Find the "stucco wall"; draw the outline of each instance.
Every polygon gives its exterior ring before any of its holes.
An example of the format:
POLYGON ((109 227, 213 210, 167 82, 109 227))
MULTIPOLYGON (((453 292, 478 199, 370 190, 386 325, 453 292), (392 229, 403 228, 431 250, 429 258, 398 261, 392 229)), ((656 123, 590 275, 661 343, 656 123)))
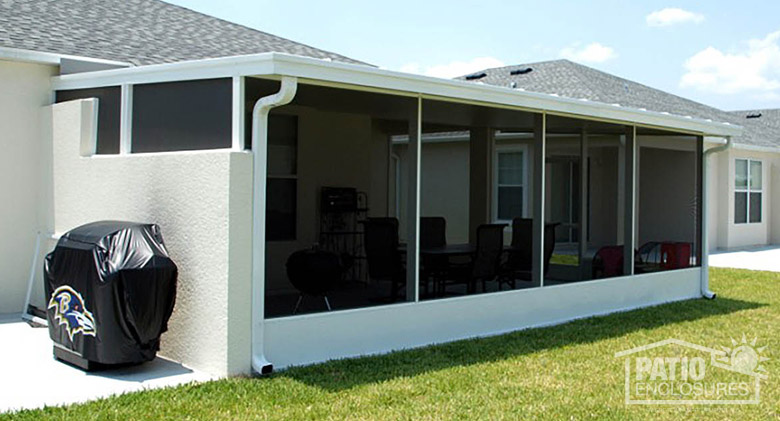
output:
POLYGON ((780 201, 780 192, 772 181, 780 163, 779 154, 732 148, 726 153, 721 153, 718 172, 720 194, 723 194, 718 220, 726 234, 720 238, 719 248, 735 248, 770 244, 774 216, 772 212, 775 208, 772 203, 780 201), (762 200, 762 223, 734 224, 735 159, 747 159, 762 160, 763 195, 762 200))
POLYGON ((0 61, 0 143, 2 150, 0 154, 0 195, 2 202, 0 209, 0 308, 0 314, 18 312, 22 310, 34 247, 36 232, 43 229, 41 221, 45 221, 45 191, 41 186, 46 174, 43 169, 45 160, 43 140, 47 131, 45 106, 51 103, 50 78, 58 69, 54 66, 5 61, 0 61))
POLYGON ((161 354, 192 367, 217 375, 249 372, 250 359, 251 255, 251 154, 218 150, 189 152, 79 157, 79 145, 83 132, 89 130, 91 108, 95 103, 92 99, 57 104, 51 107, 53 124, 54 224, 56 232, 62 232, 91 221, 113 219, 156 223, 160 225, 170 255, 179 267, 177 303, 169 324, 169 331, 163 335, 161 354))
POLYGON ((469 142, 454 142, 452 143, 423 143, 422 148, 421 160, 420 197, 421 216, 443 216, 447 222, 446 238, 449 243, 465 243, 469 241, 469 142))

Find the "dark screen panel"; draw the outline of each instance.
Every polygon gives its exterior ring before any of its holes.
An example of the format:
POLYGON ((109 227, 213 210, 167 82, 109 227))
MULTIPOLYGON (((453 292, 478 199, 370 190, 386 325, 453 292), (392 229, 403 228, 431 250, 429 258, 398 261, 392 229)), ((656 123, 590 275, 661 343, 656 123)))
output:
POLYGON ((295 240, 296 236, 297 200, 297 179, 273 178, 268 178, 267 184, 266 227, 266 241, 290 241, 295 240))
POLYGON ((231 119, 232 107, 232 83, 230 78, 136 85, 133 88, 133 108, 132 153, 227 148, 231 147, 232 135, 231 119))
POLYGON ((97 154, 119 154, 120 132, 120 118, 121 96, 121 89, 118 87, 108 87, 88 89, 66 90, 56 92, 56 102, 59 103, 77 99, 94 98, 98 98, 97 154))

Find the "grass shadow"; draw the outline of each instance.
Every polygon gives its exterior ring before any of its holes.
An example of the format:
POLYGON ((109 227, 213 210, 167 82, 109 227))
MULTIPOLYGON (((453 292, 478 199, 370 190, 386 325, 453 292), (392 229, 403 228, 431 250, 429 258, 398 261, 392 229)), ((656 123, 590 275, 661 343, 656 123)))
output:
POLYGON ((729 298, 719 298, 715 300, 696 299, 666 304, 619 313, 582 319, 555 326, 523 330, 498 336, 464 340, 376 356, 339 360, 303 367, 295 367, 273 374, 271 378, 286 377, 328 391, 335 392, 363 385, 381 382, 400 377, 409 377, 453 367, 499 361, 518 356, 570 345, 584 344, 621 336, 635 331, 648 329, 763 307, 768 305, 729 298))

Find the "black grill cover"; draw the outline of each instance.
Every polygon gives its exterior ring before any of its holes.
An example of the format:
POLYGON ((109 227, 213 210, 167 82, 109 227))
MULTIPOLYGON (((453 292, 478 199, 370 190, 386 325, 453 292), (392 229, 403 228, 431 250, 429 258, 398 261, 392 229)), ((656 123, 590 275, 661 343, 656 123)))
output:
POLYGON ((104 364, 118 364, 137 363, 152 360, 159 349, 160 335, 167 330, 167 324, 175 303, 177 275, 177 267, 169 257, 158 225, 111 221, 100 221, 80 226, 63 235, 54 250, 47 255, 44 265, 44 275, 49 333, 52 340, 88 361, 104 364))

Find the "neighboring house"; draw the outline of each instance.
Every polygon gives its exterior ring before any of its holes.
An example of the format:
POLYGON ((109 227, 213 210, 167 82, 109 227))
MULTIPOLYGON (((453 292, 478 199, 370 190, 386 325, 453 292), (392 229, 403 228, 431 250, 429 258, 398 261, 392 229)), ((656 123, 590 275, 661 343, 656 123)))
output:
MULTIPOLYGON (((637 85, 619 83, 629 102, 590 92, 556 91, 552 80, 538 84, 556 95, 517 90, 497 79, 496 86, 425 77, 378 69, 360 62, 157 1, 52 1, 0 3, 0 125, 3 129, 0 194, 3 199, 0 245, 0 313, 21 312, 37 233, 42 233, 41 255, 54 245, 49 237, 101 218, 159 223, 171 256, 180 268, 177 303, 160 354, 213 374, 227 375, 387 351, 514 330, 683 299, 709 297, 703 211, 721 217, 703 201, 703 151, 731 137, 754 139, 753 132, 736 124, 744 119, 637 85), (295 315, 297 292, 289 280, 286 263, 293 253, 313 248, 342 252, 327 263, 355 276, 328 291, 336 312, 309 306, 305 315, 295 315), (677 261, 635 261, 634 248, 648 235, 670 247, 677 261), (428 246, 420 216, 444 216, 447 243, 472 243, 428 246), (576 246, 575 259, 550 263, 549 240, 576 246), (598 263, 588 249, 607 245, 611 258, 598 263), (517 219, 516 232, 489 223, 517 219), (514 267, 498 264, 504 252, 518 258, 514 267), (547 222, 559 222, 564 231, 549 235, 547 222), (453 133, 465 140, 453 151, 453 133), (432 271, 430 264, 444 260, 443 269, 432 271), (501 235, 511 236, 512 245, 503 244, 501 235), (503 284, 494 282, 500 266, 503 284)), ((762 174, 762 195, 771 192, 768 162, 734 161, 734 171, 744 166, 762 174)), ((733 203, 759 201, 755 185, 735 192, 733 203)), ((769 199, 761 197, 762 212, 753 227, 769 227, 769 199)), ((303 281, 320 281, 326 270, 313 270, 303 281)), ((617 78, 590 70, 604 84, 617 78)), ((541 63, 525 77, 544 75, 541 63)), ((588 77, 568 83, 570 87, 586 86, 588 77)), ((735 238, 728 227, 718 240, 735 238)), ((745 204, 746 219, 757 213, 745 204)), ((40 259, 33 270, 40 276, 40 259)))

